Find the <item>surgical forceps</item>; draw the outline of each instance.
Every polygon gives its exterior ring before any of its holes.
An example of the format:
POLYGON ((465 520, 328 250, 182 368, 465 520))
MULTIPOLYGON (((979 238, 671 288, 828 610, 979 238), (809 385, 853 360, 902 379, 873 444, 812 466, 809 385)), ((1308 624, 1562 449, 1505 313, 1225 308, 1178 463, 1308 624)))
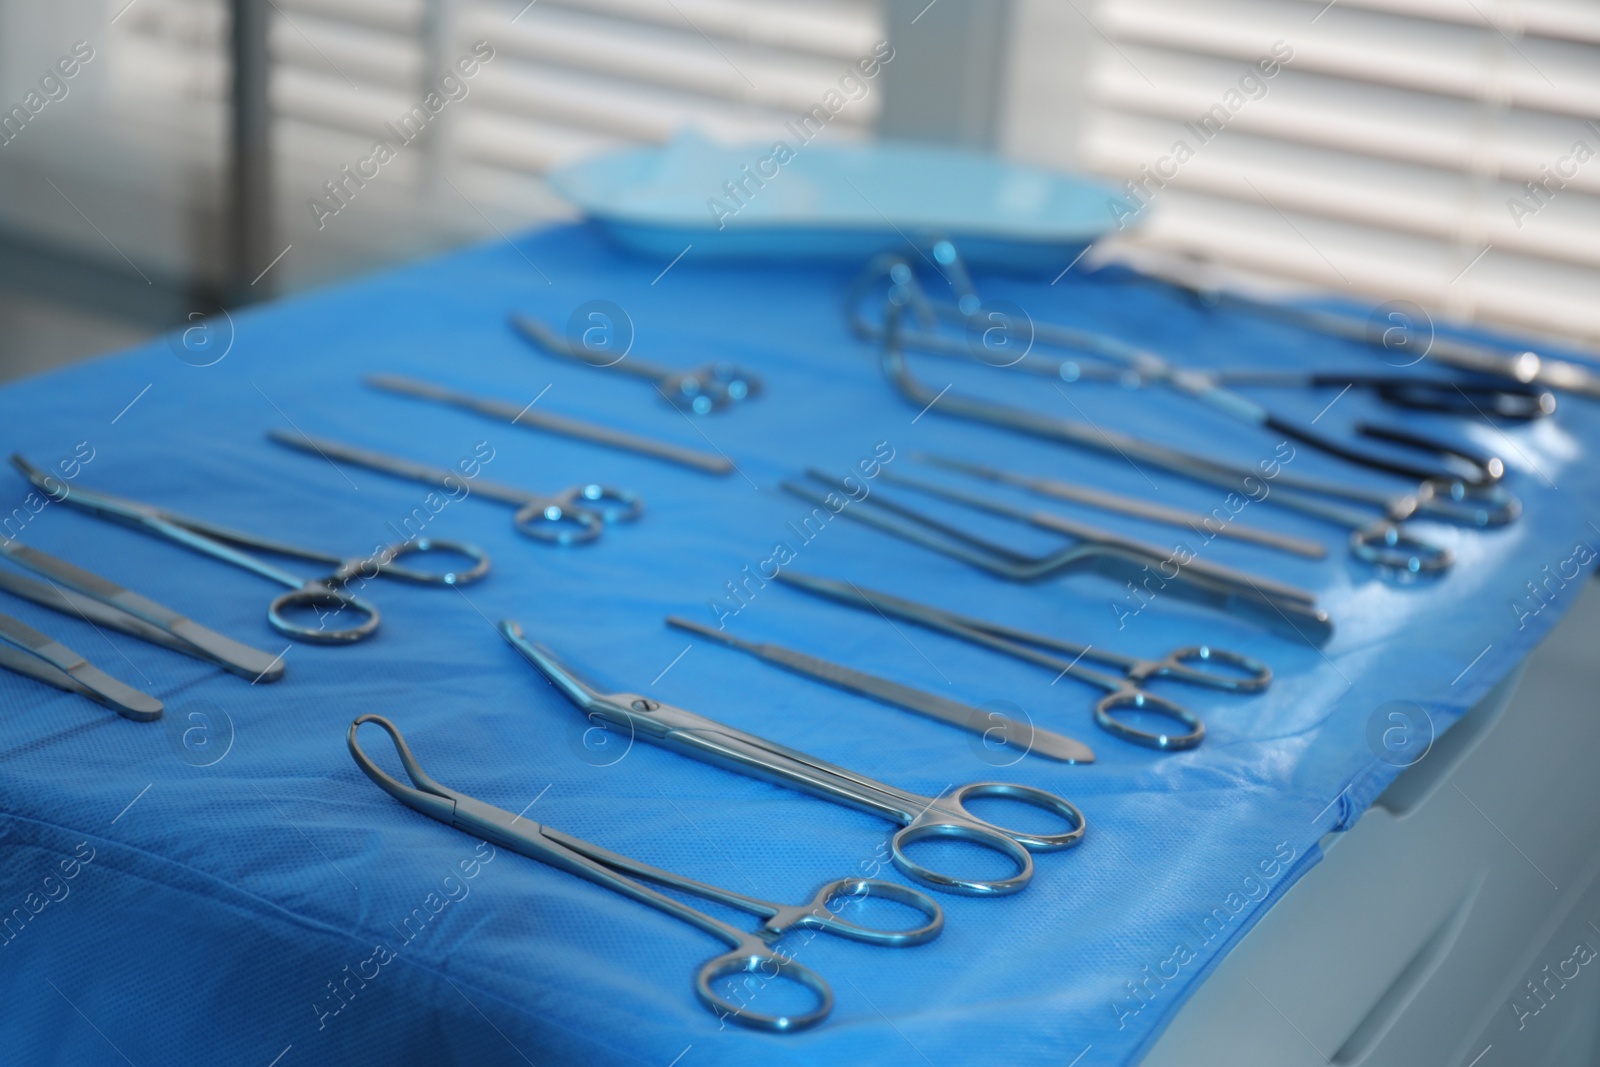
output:
POLYGON ((983 480, 1022 487, 1041 495, 1155 522, 1271 548, 1312 559, 1324 559, 1327 555, 1327 549, 1318 542, 1241 525, 1236 521, 1212 529, 1205 524, 1213 517, 1203 513, 1188 512, 1143 500, 1050 478, 1031 476, 952 458, 912 451, 909 458, 936 467, 959 472, 983 480))
POLYGON ((633 492, 594 484, 578 485, 547 496, 433 467, 320 437, 271 429, 267 436, 276 443, 330 460, 337 459, 380 472, 445 489, 452 493, 465 490, 517 508, 512 524, 518 532, 535 540, 563 545, 590 543, 599 537, 607 523, 635 520, 642 511, 643 503, 633 492))
POLYGON ((1205 727, 1198 717, 1180 704, 1142 689, 1145 682, 1161 678, 1238 693, 1253 693, 1265 690, 1272 680, 1271 668, 1249 656, 1206 645, 1179 648, 1156 660, 1142 659, 1095 647, 1039 635, 859 587, 853 584, 784 571, 777 574, 778 579, 799 589, 855 608, 874 611, 888 618, 898 618, 995 651, 1069 675, 1108 692, 1094 705, 1095 724, 1113 735, 1142 746, 1164 750, 1195 748, 1204 739, 1205 727), (1152 712, 1181 724, 1187 731, 1181 734, 1155 733, 1128 725, 1113 716, 1116 711, 1152 712), (1224 664, 1243 673, 1233 674, 1203 669, 1194 664, 1224 664), (1116 668, 1117 675, 1080 665, 1084 659, 1116 668))
POLYGON ((15 453, 10 461, 28 480, 56 501, 84 509, 95 516, 126 525, 244 569, 290 588, 269 603, 268 622, 279 632, 294 639, 323 644, 344 644, 364 639, 376 630, 380 617, 377 608, 341 588, 359 577, 362 581, 382 575, 418 584, 451 586, 471 583, 487 573, 490 558, 475 546, 454 542, 420 539, 380 548, 373 556, 345 558, 239 532, 150 505, 60 482, 15 453), (395 566, 395 558, 438 551, 459 555, 474 562, 466 572, 431 573, 395 566), (352 610, 363 620, 343 630, 296 625, 284 614, 293 609, 317 610, 320 621, 328 618, 321 609, 352 610), (333 566, 333 573, 322 579, 303 579, 248 553, 245 549, 333 566))
POLYGON ((703 1004, 721 1016, 748 1027, 779 1032, 797 1031, 820 1022, 832 1010, 832 992, 821 976, 770 946, 792 929, 814 929, 874 945, 902 947, 928 942, 941 932, 944 919, 939 903, 918 890, 875 879, 841 879, 825 884, 809 902, 795 906, 769 902, 659 869, 493 806, 437 783, 421 769, 396 726, 386 718, 368 713, 353 720, 346 737, 348 748, 357 765, 370 779, 403 804, 465 833, 577 876, 673 916, 729 944, 732 950, 705 963, 695 975, 695 990, 703 1004), (787 978, 805 987, 818 1001, 814 1010, 796 1015, 765 1015, 720 997, 712 983, 728 976, 760 973, 787 978), (911 930, 886 930, 851 922, 827 907, 832 899, 881 898, 919 910, 928 922, 911 930), (401 782, 378 767, 357 744, 358 728, 369 722, 388 732, 412 785, 401 782), (746 932, 643 884, 651 883, 721 904, 765 919, 759 931, 746 932))
POLYGON ((698 415, 716 412, 757 395, 762 391, 762 382, 758 377, 725 361, 712 361, 688 370, 681 370, 642 360, 619 357, 609 362, 595 362, 573 348, 567 341, 541 322, 526 316, 511 315, 511 324, 525 339, 548 354, 600 369, 610 369, 653 382, 664 399, 677 408, 698 415))
POLYGON ((519 408, 513 403, 478 397, 402 376, 381 374, 364 377, 364 384, 382 391, 461 408, 493 419, 642 455, 714 474, 729 474, 735 469, 732 461, 723 456, 709 454, 604 426, 552 413, 531 411, 532 402, 519 408))
POLYGON ((1051 851, 1073 847, 1081 841, 1086 826, 1081 810, 1064 798, 1031 786, 990 782, 968 784, 936 797, 921 796, 883 783, 692 712, 632 693, 601 693, 545 648, 527 641, 517 623, 507 620, 498 624, 503 637, 593 722, 705 763, 883 817, 901 826, 889 839, 892 862, 907 876, 939 890, 974 896, 992 896, 1018 892, 1034 874, 1030 850, 1051 851), (904 851, 908 845, 933 838, 961 840, 1004 856, 1016 867, 1015 873, 1003 879, 971 879, 936 871, 914 862, 904 851), (1069 831, 1047 834, 1006 829, 974 816, 964 806, 964 800, 1003 797, 1054 813, 1072 825, 1069 831))
MULTIPOLYGON (((1076 542, 1042 556, 1030 557, 885 498, 880 489, 862 503, 837 512, 889 534, 953 558, 1010 581, 1029 582, 1083 569, 1135 585, 1155 575, 1161 592, 1170 589, 1174 597, 1243 617, 1287 637, 1301 638, 1320 648, 1332 637, 1333 625, 1327 613, 1315 607, 1315 594, 1281 583, 1192 558, 1186 564, 1161 549, 1042 512, 1025 512, 976 497, 930 486, 900 476, 896 482, 1073 537, 1076 542), (897 517, 891 518, 873 511, 873 505, 897 517)), ((827 506, 826 495, 794 482, 782 482, 782 489, 820 506, 827 506)), ((807 471, 807 476, 843 492, 845 483, 817 471, 807 471)))
POLYGON ((140 639, 213 664, 257 684, 278 681, 284 673, 282 659, 223 636, 158 603, 66 561, 8 539, 0 538, 0 555, 47 578, 48 584, 0 570, 0 589, 67 615, 80 617, 94 625, 111 627, 140 639))
POLYGON ((1094 763, 1094 752, 1077 740, 968 705, 778 645, 745 641, 723 630, 677 616, 668 616, 665 621, 671 626, 691 632, 803 676, 985 737, 997 730, 1008 743, 1015 738, 1020 749, 1057 761, 1069 763, 1094 763))
POLYGON ((50 637, 7 615, 0 614, 0 650, 0 666, 69 692, 85 696, 114 710, 120 715, 133 721, 153 721, 160 718, 164 707, 159 700, 108 675, 93 666, 83 656, 50 637))
MULTIPOLYGON (((1600 400, 1600 372, 1577 362, 1542 357, 1534 351, 1510 349, 1492 344, 1433 335, 1423 356, 1449 366, 1527 386, 1543 386, 1600 400)), ((1226 306, 1272 320, 1285 322, 1331 336, 1361 342, 1389 351, 1386 330, 1373 337, 1372 323, 1336 312, 1281 303, 1198 283, 1171 270, 1146 275, 1188 292, 1205 307, 1226 306)))
MULTIPOLYGON (((1433 439, 1414 432, 1362 424, 1356 428, 1362 435, 1445 457, 1466 473, 1439 467, 1430 468, 1348 445, 1307 425, 1281 417, 1252 400, 1225 388, 1218 375, 1180 368, 1154 353, 1105 334, 1058 325, 1030 322, 1034 339, 1053 346, 1087 352, 1122 369, 1122 381, 1129 385, 1160 384, 1199 401, 1229 417, 1282 434, 1347 462, 1419 482, 1435 482, 1440 489, 1459 483, 1469 488, 1488 487, 1504 475, 1503 461, 1459 445, 1433 439)), ((879 268, 889 275, 896 291, 893 295, 916 308, 928 321, 949 320, 970 324, 973 318, 959 306, 932 301, 922 290, 908 262, 891 258, 879 268)), ((919 347, 923 334, 900 330, 900 343, 919 347)))
POLYGON ((1264 499, 1348 529, 1351 552, 1360 560, 1416 574, 1442 572, 1454 562, 1451 550, 1408 533, 1400 524, 1408 519, 1423 518, 1481 527, 1507 525, 1521 514, 1521 501, 1500 486, 1470 487, 1457 482, 1443 487, 1432 481, 1421 482, 1412 493, 1392 496, 1382 491, 1284 474, 1266 480, 1254 469, 1204 457, 1113 430, 931 389, 912 376, 906 365, 900 337, 901 308, 890 303, 881 356, 885 373, 910 403, 948 415, 1152 465, 1233 492, 1245 491, 1247 479, 1271 486, 1264 499), (1375 506, 1382 514, 1375 519, 1349 503, 1375 506))

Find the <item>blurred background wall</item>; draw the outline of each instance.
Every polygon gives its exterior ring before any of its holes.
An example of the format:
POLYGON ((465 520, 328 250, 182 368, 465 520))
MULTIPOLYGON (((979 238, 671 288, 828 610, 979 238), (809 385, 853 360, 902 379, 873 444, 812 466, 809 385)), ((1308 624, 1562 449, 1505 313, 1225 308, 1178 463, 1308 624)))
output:
POLYGON ((844 110, 824 136, 937 140, 1127 181, 1152 210, 1148 225, 1115 238, 1123 256, 1185 252, 1258 277, 1361 296, 1414 299, 1436 314, 1600 343, 1600 4, 1588 0, 572 0, 0 0, 0 377, 13 377, 154 335, 218 309, 297 290, 566 214, 540 181, 551 166, 617 145, 662 141, 689 125, 717 138, 763 142, 812 106, 847 64, 887 37, 896 55, 870 93, 844 110), (346 177, 386 131, 432 91, 446 103, 366 181, 346 177))

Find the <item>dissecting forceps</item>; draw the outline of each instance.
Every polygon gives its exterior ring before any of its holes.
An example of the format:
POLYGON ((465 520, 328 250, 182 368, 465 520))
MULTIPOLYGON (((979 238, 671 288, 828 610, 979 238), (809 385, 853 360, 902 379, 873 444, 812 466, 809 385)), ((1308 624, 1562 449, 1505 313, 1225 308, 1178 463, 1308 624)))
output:
POLYGON ((1234 521, 1212 527, 1205 524, 1213 517, 1203 513, 1191 512, 1056 479, 1026 475, 957 459, 913 451, 910 456, 913 460, 985 480, 1025 488, 1037 494, 1158 523, 1186 528, 1194 532, 1233 539, 1314 559, 1325 559, 1328 550, 1318 542, 1246 526, 1234 521))
POLYGON ((1094 707, 1095 723, 1113 735, 1146 747, 1168 750, 1195 748, 1203 739, 1206 731, 1200 719, 1185 707, 1142 688, 1150 680, 1161 678, 1233 692, 1252 693, 1264 690, 1272 680, 1271 668, 1248 656, 1207 645, 1176 648, 1160 659, 1150 660, 1028 632, 837 581, 780 570, 776 578, 791 586, 856 608, 875 611, 886 618, 898 618, 986 648, 1072 676, 1108 692, 1094 707), (1120 711, 1140 711, 1163 716, 1185 726, 1185 734, 1150 732, 1124 723, 1113 715, 1120 711), (1085 659, 1117 669, 1115 675, 1081 665, 1085 659), (1241 673, 1231 673, 1202 669, 1194 664, 1222 664, 1241 673))
POLYGON ((724 456, 713 455, 609 427, 547 412, 533 412, 531 403, 520 408, 515 403, 483 398, 397 375, 377 374, 364 377, 365 384, 383 391, 458 407, 488 417, 528 428, 586 441, 603 446, 643 455, 713 474, 727 474, 734 470, 734 464, 724 456))
POLYGON ((288 587, 291 591, 277 596, 268 606, 268 620, 275 630, 292 638, 313 643, 340 644, 361 640, 375 632, 380 618, 376 607, 341 588, 354 580, 387 576, 417 584, 449 586, 467 584, 485 575, 490 565, 487 555, 473 545, 435 540, 419 539, 381 548, 373 556, 346 558, 232 530, 150 505, 77 486, 69 487, 17 455, 11 456, 11 463, 51 499, 82 509, 102 519, 126 525, 231 564, 288 587), (473 567, 463 572, 428 573, 394 565, 397 557, 434 552, 458 555, 473 561, 473 567), (296 558, 333 567, 333 573, 320 579, 303 579, 246 551, 296 558), (328 629, 320 623, 347 608, 363 620, 345 629, 328 629), (285 613, 296 608, 319 612, 318 627, 295 625, 285 613))
POLYGON ((936 901, 915 889, 875 879, 840 879, 824 885, 807 904, 789 905, 766 901, 662 870, 483 802, 437 783, 422 770, 396 726, 384 717, 367 714, 354 719, 347 734, 347 747, 358 766, 377 785, 408 807, 473 836, 571 874, 666 913, 728 943, 732 950, 707 962, 696 972, 695 989, 701 1001, 720 1016, 753 1028, 790 1033, 819 1023, 832 1010, 832 992, 820 975, 770 946, 793 929, 812 929, 875 945, 902 947, 928 942, 943 930, 943 912, 936 901), (755 1012, 720 995, 712 985, 719 979, 748 974, 782 977, 800 984, 814 996, 818 1006, 802 1014, 771 1015, 755 1012), (851 922, 829 908, 830 901, 878 897, 919 911, 928 921, 912 930, 882 929, 851 922), (377 766, 358 745, 358 727, 370 722, 388 733, 412 785, 404 784, 377 766), (765 919, 759 931, 747 932, 662 893, 645 882, 703 898, 765 919))
MULTIPOLYGON (((1041 512, 1024 512, 1007 508, 999 513, 1075 537, 1075 543, 1041 556, 1029 557, 886 498, 880 489, 865 500, 839 510, 839 514, 1009 580, 1025 582, 1041 580, 1067 571, 1086 570, 1122 581, 1134 588, 1154 574, 1160 591, 1172 590, 1172 596, 1238 615, 1283 635, 1301 638, 1320 648, 1332 637, 1333 625, 1327 613, 1315 607, 1314 593, 1193 558, 1186 565, 1159 548, 1041 512)), ((809 486, 786 481, 780 487, 821 507, 828 507, 827 496, 809 486)), ((937 493, 993 512, 1005 506, 941 489, 937 493)), ((819 471, 807 471, 807 476, 840 491, 846 491, 843 483, 819 471)))
POLYGON ((994 782, 970 783, 933 798, 903 790, 697 714, 633 693, 602 693, 544 648, 527 641, 517 623, 504 620, 499 627, 503 636, 569 700, 598 724, 699 761, 886 818, 902 827, 890 837, 891 859, 904 874, 934 888, 978 897, 1016 893, 1030 881, 1034 870, 1030 850, 1051 851, 1077 846, 1085 832, 1084 816, 1074 804, 1057 795, 1031 786, 994 782), (936 871, 915 862, 905 852, 907 846, 928 839, 957 839, 997 853, 1011 860, 1016 872, 1002 879, 977 879, 936 871), (1068 831, 1049 834, 1008 829, 979 818, 964 808, 964 800, 1001 797, 1051 812, 1071 825, 1068 831))
POLYGON ((0 615, 0 666, 64 690, 87 697, 112 709, 124 717, 136 721, 152 721, 160 718, 164 707, 160 701, 106 674, 88 662, 83 656, 45 634, 8 615, 0 615))
POLYGON ((801 675, 986 737, 998 731, 1006 745, 1015 744, 1024 752, 1033 752, 1062 763, 1093 763, 1095 753, 1080 741, 978 708, 774 644, 744 641, 723 630, 676 616, 668 616, 667 624, 699 635, 801 675))
POLYGON ((337 459, 401 478, 439 487, 453 493, 464 490, 517 508, 512 524, 519 533, 536 540, 564 545, 589 543, 597 539, 609 522, 633 521, 642 513, 643 503, 632 491, 591 484, 577 485, 548 496, 434 467, 320 437, 274 430, 267 432, 272 441, 326 459, 337 459))
POLYGON ((61 613, 82 618, 94 625, 110 627, 138 638, 215 665, 255 683, 275 682, 284 675, 282 656, 273 656, 213 631, 160 604, 57 557, 8 539, 0 539, 0 555, 47 578, 48 584, 0 570, 0 589, 61 613))
POLYGON ((589 358, 542 322, 526 316, 511 315, 511 324, 524 338, 548 354, 600 369, 610 369, 653 382, 661 395, 674 406, 697 415, 703 415, 722 410, 733 404, 757 396, 762 390, 762 382, 758 377, 726 361, 712 361, 686 371, 624 356, 599 362, 589 358))

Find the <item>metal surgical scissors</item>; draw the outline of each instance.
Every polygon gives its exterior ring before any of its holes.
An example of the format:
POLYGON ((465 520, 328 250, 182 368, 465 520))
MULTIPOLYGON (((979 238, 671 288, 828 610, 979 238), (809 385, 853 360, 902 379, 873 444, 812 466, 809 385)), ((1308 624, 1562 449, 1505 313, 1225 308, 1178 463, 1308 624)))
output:
POLYGON ((820 1022, 832 1010, 832 992, 821 976, 770 946, 792 929, 814 929, 874 945, 901 947, 924 943, 939 935, 943 926, 943 911, 935 900, 914 889, 875 879, 840 879, 824 885, 809 902, 795 906, 769 902, 662 870, 490 805, 437 783, 422 770, 396 726, 384 717, 368 714, 354 719, 347 734, 348 749, 360 769, 386 792, 411 808, 480 839, 567 872, 669 914, 729 944, 732 950, 707 962, 696 973, 695 990, 703 1003, 721 1016, 748 1027, 781 1032, 796 1031, 820 1022), (719 979, 746 973, 788 978, 812 992, 818 1004, 812 1011, 791 1015, 765 1015, 721 997, 712 985, 719 979), (876 897, 914 908, 928 920, 923 925, 907 930, 878 929, 849 921, 828 907, 831 900, 876 897), (388 732, 412 786, 406 785, 379 768, 357 744, 358 728, 369 722, 388 732), (765 919, 759 931, 747 932, 652 889, 646 882, 707 899, 765 919))
POLYGON ((442 488, 452 493, 477 494, 518 508, 512 519, 516 531, 533 539, 562 545, 590 543, 598 538, 608 523, 634 520, 642 513, 643 503, 632 491, 591 484, 578 485, 548 496, 433 467, 320 437, 271 429, 267 436, 276 443, 330 460, 337 459, 391 475, 442 488))
POLYGON ((356 579, 365 580, 382 575, 418 584, 451 586, 471 583, 489 571, 489 557, 475 546, 454 542, 420 539, 383 547, 370 557, 345 558, 247 534, 191 518, 150 505, 77 486, 68 486, 14 453, 11 464, 52 499, 84 510, 98 517, 126 525, 231 564, 288 587, 292 591, 278 596, 268 604, 268 622, 279 632, 294 639, 323 644, 342 644, 361 640, 375 631, 380 619, 377 608, 341 588, 356 579), (460 555, 474 562, 469 571, 434 573, 394 566, 396 557, 436 552, 460 555), (333 573, 321 579, 303 579, 248 553, 245 549, 333 566, 333 573), (345 629, 329 629, 319 624, 330 616, 320 609, 333 609, 331 615, 350 609, 363 620, 345 629), (300 626, 292 622, 285 613, 296 609, 317 611, 319 627, 300 626))
POLYGON ((1204 724, 1195 714, 1182 705, 1141 688, 1155 677, 1232 692, 1251 693, 1265 690, 1273 678, 1270 667, 1248 656, 1207 645, 1183 647, 1153 661, 1024 631, 833 580, 813 577, 784 570, 776 578, 801 590, 857 608, 873 610, 887 618, 898 618, 969 642, 1071 676, 1108 692, 1094 707, 1094 720, 1101 729, 1135 744, 1167 751, 1198 747, 1205 735, 1204 724), (1146 731, 1122 722, 1113 714, 1120 711, 1137 711, 1158 714, 1182 725, 1186 732, 1179 734, 1146 731), (1085 659, 1118 669, 1115 675, 1080 665, 1085 659), (1208 670, 1195 664, 1223 664, 1239 673, 1208 670), (1073 657, 1069 660, 1047 653, 1043 649, 1073 657))
POLYGON ((526 640, 519 625, 507 619, 498 625, 503 637, 593 722, 703 762, 883 817, 902 826, 890 839, 891 859, 908 877, 940 890, 974 896, 1011 894, 1023 888, 1034 874, 1030 850, 1048 851, 1077 846, 1085 832, 1085 820, 1079 808, 1060 796, 1031 786, 990 782, 968 784, 934 798, 893 787, 787 747, 688 711, 633 693, 601 693, 546 649, 526 640), (905 847, 931 839, 959 840, 1008 857, 1016 869, 1011 876, 999 879, 967 878, 932 870, 911 860, 905 847), (1007 829, 974 816, 964 806, 965 800, 1004 797, 1063 817, 1072 828, 1052 835, 1007 829))
POLYGON ((625 354, 601 363, 589 359, 543 323, 525 316, 513 315, 510 320, 514 329, 535 346, 549 354, 600 369, 610 369, 653 382, 661 395, 674 406, 699 416, 723 410, 735 403, 760 395, 762 384, 758 377, 725 361, 709 362, 689 370, 681 370, 637 359, 627 359, 625 354))

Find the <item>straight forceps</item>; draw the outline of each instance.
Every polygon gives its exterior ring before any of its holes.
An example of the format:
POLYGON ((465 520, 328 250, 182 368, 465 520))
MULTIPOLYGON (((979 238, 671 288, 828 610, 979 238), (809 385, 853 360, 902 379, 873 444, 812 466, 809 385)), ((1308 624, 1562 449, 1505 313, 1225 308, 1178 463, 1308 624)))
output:
POLYGON ((624 356, 599 362, 574 349, 566 340, 539 320, 513 314, 510 324, 530 343, 551 355, 601 369, 610 369, 653 382, 661 395, 675 407, 694 414, 703 415, 723 410, 735 403, 754 397, 762 391, 762 383, 758 377, 724 361, 713 361, 688 370, 681 370, 624 356))
POLYGON ((469 479, 460 474, 324 438, 273 430, 267 436, 276 443, 327 459, 336 459, 398 477, 442 488, 453 493, 464 490, 517 508, 512 525, 520 533, 535 540, 563 545, 590 543, 598 538, 608 523, 635 520, 642 511, 643 502, 630 491, 593 484, 578 485, 548 496, 480 479, 469 479))
POLYGON ((585 441, 602 446, 635 453, 713 474, 729 474, 735 469, 732 461, 723 456, 710 454, 608 427, 553 413, 531 411, 532 403, 520 407, 513 403, 470 395, 426 382, 395 375, 377 374, 362 379, 368 386, 387 392, 456 407, 527 428, 585 441))
POLYGON ((49 584, 0 571, 0 589, 67 615, 80 617, 94 625, 110 627, 140 639, 213 664, 257 684, 278 681, 284 672, 281 656, 272 656, 215 632, 158 603, 66 561, 13 541, 0 538, 0 555, 47 578, 49 584))
MULTIPOLYGON (((901 476, 895 481, 1073 537, 1075 542, 1043 556, 1027 556, 886 498, 880 489, 862 505, 844 508, 839 514, 1011 581, 1029 582, 1083 569, 1133 585, 1149 580, 1153 570, 1163 593, 1248 619, 1272 631, 1322 647, 1332 636, 1333 624, 1327 613, 1317 608, 1312 592, 1193 558, 1185 565, 1159 548, 1041 512, 1022 512, 976 497, 915 483, 901 476)), ((819 506, 828 506, 825 494, 806 485, 783 481, 782 489, 819 506)), ((844 483, 819 471, 807 471, 807 476, 844 493, 844 483)))
POLYGON ((376 607, 341 588, 349 582, 383 575, 418 584, 451 586, 471 583, 486 574, 490 564, 487 555, 474 546, 461 543, 420 539, 386 547, 369 557, 345 558, 239 532, 142 503, 60 482, 19 455, 11 456, 12 465, 53 500, 83 509, 98 517, 126 525, 231 564, 288 587, 292 591, 278 596, 268 604, 268 622, 281 634, 311 643, 347 644, 372 635, 381 618, 376 607), (395 558, 438 551, 471 559, 473 566, 465 572, 432 573, 395 566, 395 558), (294 609, 313 610, 325 619, 322 609, 353 610, 362 620, 347 628, 333 629, 296 625, 285 614, 294 609), (248 553, 245 549, 319 563, 335 568, 325 579, 303 579, 248 553))
POLYGON ((0 614, 0 660, 0 666, 69 692, 85 696, 112 709, 124 717, 134 721, 153 721, 160 718, 164 707, 159 700, 108 675, 93 666, 83 656, 50 637, 7 615, 0 614))
POLYGON ((1202 721, 1186 707, 1141 688, 1150 679, 1161 678, 1237 693, 1252 693, 1264 690, 1272 680, 1271 668, 1249 656, 1205 645, 1179 648, 1156 660, 1141 659, 1102 649, 1035 634, 841 582, 784 571, 777 574, 779 580, 804 591, 860 609, 873 610, 1056 671, 1105 690, 1108 694, 1097 702, 1093 712, 1096 725, 1115 736, 1146 747, 1170 751, 1197 747, 1206 735, 1202 721), (1148 711, 1180 723, 1187 731, 1179 735, 1146 731, 1120 721, 1113 713, 1126 710, 1148 711), (1084 659, 1118 669, 1117 676, 1081 665, 1084 659), (1195 664, 1224 664, 1243 673, 1223 673, 1195 664), (1070 661, 1051 652, 1073 657, 1070 661))
POLYGON ((827 932, 869 944, 898 947, 927 943, 941 932, 944 919, 939 903, 917 890, 875 879, 841 879, 824 885, 807 904, 787 905, 762 900, 662 870, 487 804, 437 783, 421 769, 395 725, 384 717, 367 714, 354 719, 347 734, 348 749, 360 769, 380 787, 407 806, 463 832, 577 876, 671 915, 729 944, 732 950, 707 962, 696 972, 695 989, 701 1001, 720 1016, 751 1028, 783 1032, 796 1031, 817 1024, 832 1010, 832 991, 820 975, 769 947, 788 931, 801 928, 827 932), (818 1003, 811 1011, 795 1015, 764 1015, 725 999, 712 986, 718 979, 741 974, 780 976, 806 987, 818 1003), (843 918, 828 907, 831 900, 878 897, 919 910, 928 921, 912 930, 889 930, 863 926, 843 918), (388 732, 412 785, 406 785, 379 768, 357 744, 358 728, 369 722, 388 732), (646 882, 711 900, 765 919, 758 932, 746 932, 651 888, 646 882))
POLYGON ((568 699, 599 724, 700 761, 886 818, 902 827, 890 837, 891 858, 903 874, 933 888, 971 896, 993 896, 1017 892, 1030 881, 1034 870, 1030 850, 1047 851, 1069 848, 1081 842, 1086 826, 1081 810, 1064 798, 1031 786, 994 782, 972 783, 932 798, 902 790, 694 713, 632 693, 602 693, 565 665, 550 650, 527 641, 519 625, 509 620, 499 623, 500 633, 568 699), (904 849, 915 842, 938 838, 964 841, 1004 856, 1012 862, 1016 872, 1003 879, 971 879, 936 871, 912 861, 904 849), (1045 810, 1063 818, 1072 827, 1064 832, 1045 834, 1006 829, 972 815, 962 804, 977 798, 1004 798, 1045 810))

